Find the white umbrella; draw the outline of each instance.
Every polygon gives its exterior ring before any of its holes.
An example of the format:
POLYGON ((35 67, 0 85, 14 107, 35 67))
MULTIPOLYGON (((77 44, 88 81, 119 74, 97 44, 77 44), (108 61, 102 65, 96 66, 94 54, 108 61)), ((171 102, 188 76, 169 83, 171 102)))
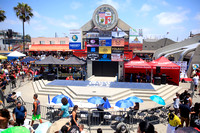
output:
POLYGON ((21 53, 17 51, 13 51, 15 52, 12 52, 6 56, 10 57, 23 57, 27 55, 21 53))

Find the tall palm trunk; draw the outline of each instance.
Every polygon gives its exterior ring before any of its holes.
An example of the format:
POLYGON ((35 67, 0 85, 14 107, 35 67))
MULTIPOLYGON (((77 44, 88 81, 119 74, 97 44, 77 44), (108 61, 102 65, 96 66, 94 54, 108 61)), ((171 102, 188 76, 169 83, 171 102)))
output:
POLYGON ((25 41, 24 36, 25 36, 24 23, 25 21, 23 19, 23 52, 25 55, 25 41))

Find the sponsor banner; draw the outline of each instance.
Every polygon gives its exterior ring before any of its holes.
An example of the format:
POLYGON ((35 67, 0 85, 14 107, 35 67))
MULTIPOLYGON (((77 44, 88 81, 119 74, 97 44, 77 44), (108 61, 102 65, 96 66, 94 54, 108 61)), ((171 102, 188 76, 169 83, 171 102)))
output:
POLYGON ((99 53, 99 47, 88 47, 87 49, 87 53, 99 53))
POLYGON ((112 46, 123 47, 124 46, 124 42, 125 42, 124 38, 113 38, 112 41, 112 46))
POLYGON ((97 38, 88 38, 86 39, 87 43, 87 47, 98 47, 99 45, 99 39, 97 38))
POLYGON ((180 70, 181 72, 185 72, 187 69, 187 61, 171 61, 174 63, 180 66, 180 70))
POLYGON ((98 61, 99 59, 99 54, 95 53, 88 53, 87 55, 87 59, 93 61, 98 61))
POLYGON ((197 70, 195 69, 199 68, 199 64, 192 64, 194 70, 197 70))
POLYGON ((123 61, 124 57, 124 54, 111 54, 111 60, 114 61, 123 61))
POLYGON ((143 32, 142 29, 134 29, 130 28, 129 33, 130 38, 131 36, 138 37, 142 37, 143 36, 143 32))
POLYGON ((143 48, 143 44, 141 43, 129 43, 129 50, 142 50, 143 48))
POLYGON ((111 51, 112 49, 112 53, 118 53, 123 54, 124 52, 124 47, 112 47, 111 51))
POLYGON ((101 38, 99 38, 99 46, 111 46, 112 44, 112 38, 108 37, 107 38, 105 37, 101 38))
POLYGON ((99 54, 99 61, 111 61, 111 54, 99 54))
POLYGON ((143 43, 143 37, 129 37, 129 43, 143 43))
POLYGON ((99 54, 111 54, 111 47, 105 46, 100 46, 99 49, 99 54))
POLYGON ((69 43, 69 49, 81 49, 81 42, 76 42, 78 43, 69 43))
POLYGON ((116 32, 112 32, 112 38, 125 38, 123 37, 127 34, 125 32, 121 31, 114 31, 116 32))
POLYGON ((99 38, 99 33, 87 33, 86 36, 86 38, 99 38))
POLYGON ((76 31, 75 29, 74 31, 70 31, 69 36, 69 49, 81 49, 82 48, 81 45, 82 40, 81 37, 82 32, 78 30, 76 31))
POLYGON ((99 31, 99 37, 110 37, 111 39, 112 36, 111 31, 99 31))

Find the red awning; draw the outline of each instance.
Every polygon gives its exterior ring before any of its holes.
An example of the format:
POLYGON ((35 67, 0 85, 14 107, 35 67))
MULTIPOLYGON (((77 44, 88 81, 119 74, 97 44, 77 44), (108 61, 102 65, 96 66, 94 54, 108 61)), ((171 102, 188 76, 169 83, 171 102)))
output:
POLYGON ((181 67, 176 64, 170 61, 166 58, 163 56, 159 58, 148 63, 153 69, 156 69, 156 66, 160 66, 162 70, 163 69, 181 69, 179 68, 181 67))
POLYGON ((137 56, 131 60, 123 65, 125 66, 123 67, 128 68, 149 68, 150 70, 151 67, 148 63, 137 56))
POLYGON ((29 51, 71 51, 69 48, 69 44, 34 44, 29 47, 29 51))

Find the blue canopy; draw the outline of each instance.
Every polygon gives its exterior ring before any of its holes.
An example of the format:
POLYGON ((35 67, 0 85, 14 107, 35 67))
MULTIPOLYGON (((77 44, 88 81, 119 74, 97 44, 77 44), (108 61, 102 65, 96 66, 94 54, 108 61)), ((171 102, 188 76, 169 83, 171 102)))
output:
POLYGON ((26 63, 31 61, 35 61, 35 59, 31 57, 28 57, 24 59, 20 62, 25 62, 26 63))

